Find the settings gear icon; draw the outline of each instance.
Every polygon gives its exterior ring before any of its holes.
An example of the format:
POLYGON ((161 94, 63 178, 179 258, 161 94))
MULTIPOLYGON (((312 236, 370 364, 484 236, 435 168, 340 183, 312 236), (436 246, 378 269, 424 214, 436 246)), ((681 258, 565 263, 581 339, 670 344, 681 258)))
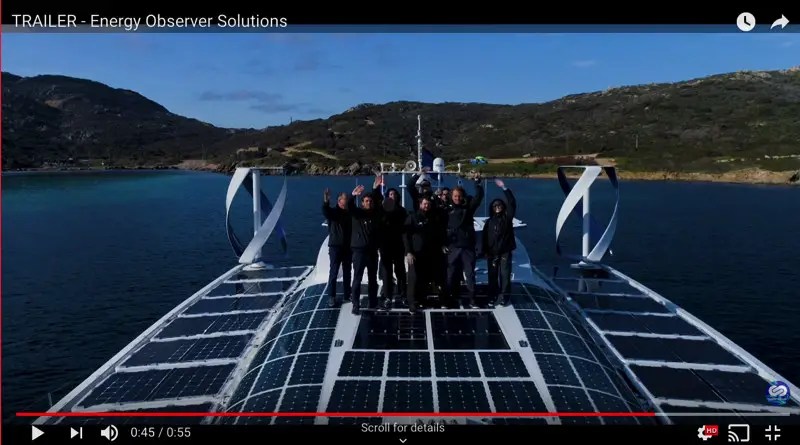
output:
POLYGON ((714 436, 717 436, 719 429, 718 425, 704 425, 698 428, 698 433, 697 437, 705 441, 714 436))

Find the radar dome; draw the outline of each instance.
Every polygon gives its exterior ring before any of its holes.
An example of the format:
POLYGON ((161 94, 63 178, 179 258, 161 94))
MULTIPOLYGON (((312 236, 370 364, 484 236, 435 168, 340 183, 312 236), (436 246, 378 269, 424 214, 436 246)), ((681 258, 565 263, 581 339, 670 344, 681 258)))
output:
POLYGON ((433 164, 433 171, 437 173, 441 173, 445 171, 445 163, 443 159, 444 158, 438 157, 434 159, 433 164))

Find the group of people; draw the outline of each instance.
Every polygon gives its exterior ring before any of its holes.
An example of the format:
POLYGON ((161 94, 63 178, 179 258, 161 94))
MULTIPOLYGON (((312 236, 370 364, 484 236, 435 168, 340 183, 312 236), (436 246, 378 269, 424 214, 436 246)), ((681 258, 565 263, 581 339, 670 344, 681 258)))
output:
MULTIPOLYGON (((485 197, 479 174, 473 174, 475 196, 469 196, 463 187, 434 189, 425 177, 415 176, 409 191, 413 205, 410 211, 403 207, 400 192, 393 187, 383 192, 383 176, 377 176, 371 192, 365 193, 364 185, 358 185, 351 194, 339 193, 336 206, 330 206, 330 189, 324 189, 323 214, 328 223, 330 267, 328 285, 329 306, 335 307, 343 300, 351 301, 353 314, 359 314, 362 279, 366 271, 369 308, 389 307, 395 292, 395 278, 398 296, 406 301, 410 311, 415 312, 431 292, 436 293, 445 307, 458 307, 459 298, 465 308, 475 308, 475 269, 478 241, 474 225, 474 217, 485 197), (340 268, 343 273, 343 299, 337 300, 337 280, 340 268), (382 304, 378 299, 378 270, 383 281, 382 304), (461 295, 462 276, 466 289, 466 295, 461 295), (356 199, 360 199, 360 206, 356 205, 356 199)), ((491 211, 482 231, 480 250, 487 259, 490 305, 508 305, 511 282, 512 251, 516 248, 513 224, 516 207, 515 195, 497 178, 494 183, 503 190, 506 199, 495 199, 491 204, 491 211)))

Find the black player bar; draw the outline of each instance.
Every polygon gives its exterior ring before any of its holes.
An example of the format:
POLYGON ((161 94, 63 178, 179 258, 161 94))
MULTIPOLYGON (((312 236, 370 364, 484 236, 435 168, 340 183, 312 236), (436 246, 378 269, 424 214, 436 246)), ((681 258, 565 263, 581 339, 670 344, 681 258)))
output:
POLYGON ((229 2, 199 2, 187 3, 162 1, 152 5, 142 1, 82 3, 68 2, 34 2, 23 0, 4 0, 2 6, 2 24, 7 25, 21 25, 23 19, 41 19, 53 24, 73 20, 78 24, 88 24, 93 16, 107 18, 137 18, 143 21, 149 16, 167 19, 200 19, 218 22, 222 18, 242 22, 273 19, 277 23, 286 23, 281 28, 294 25, 330 25, 435 24, 468 25, 480 24, 611 25, 682 25, 736 24, 737 15, 746 12, 773 20, 785 14, 792 24, 800 20, 800 5, 788 1, 785 8, 768 7, 755 3, 744 9, 724 4, 712 7, 707 4, 702 8, 698 5, 687 7, 669 4, 641 6, 622 6, 605 2, 586 3, 585 7, 569 2, 549 3, 545 6, 532 3, 520 3, 516 6, 480 3, 471 8, 460 2, 457 7, 421 5, 405 2, 367 8, 343 3, 320 3, 313 6, 300 2, 240 2, 236 5, 229 2))
POLYGON ((299 425, 242 426, 230 425, 148 425, 108 424, 39 426, 21 425, 5 425, 3 437, 8 443, 37 445, 74 443, 83 445, 94 444, 156 444, 229 443, 233 444, 296 443, 335 444, 344 439, 348 445, 415 445, 451 443, 473 443, 602 444, 708 444, 738 441, 749 445, 766 444, 797 443, 800 432, 800 425, 787 419, 784 424, 737 424, 720 423, 672 426, 638 425, 447 425, 406 425, 387 422, 380 424, 359 424, 351 426, 299 425), (737 440, 732 440, 731 431, 735 434, 737 440), (708 436, 702 439, 701 433, 708 436))

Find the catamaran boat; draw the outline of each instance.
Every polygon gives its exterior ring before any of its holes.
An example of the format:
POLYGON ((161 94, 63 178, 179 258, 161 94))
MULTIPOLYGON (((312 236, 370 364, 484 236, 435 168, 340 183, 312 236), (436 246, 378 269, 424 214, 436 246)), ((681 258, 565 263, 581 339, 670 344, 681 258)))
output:
MULTIPOLYGON (((349 424, 369 422, 484 424, 649 423, 670 424, 711 413, 745 420, 800 415, 799 388, 714 329, 663 296, 603 262, 611 246, 618 218, 619 186, 614 167, 582 166, 582 176, 572 185, 563 167, 556 174, 566 196, 556 222, 556 245, 566 264, 550 273, 533 265, 520 238, 513 255, 511 305, 462 309, 428 309, 412 313, 402 306, 351 313, 351 303, 329 308, 327 293, 329 268, 327 239, 321 244, 315 264, 276 268, 265 262, 262 248, 270 236, 282 236, 281 217, 287 198, 286 180, 273 205, 262 189, 260 168, 237 168, 227 191, 228 235, 239 263, 175 307, 35 420, 35 424, 63 424, 77 422, 128 422, 223 424, 349 424), (233 232, 230 222, 231 203, 242 186, 253 196, 254 236, 246 246, 233 232), (590 212, 590 187, 603 174, 616 190, 617 202, 607 227, 596 226, 590 212), (582 252, 573 258, 561 251, 559 238, 569 216, 582 220, 582 252), (156 417, 135 418, 61 417, 60 413, 153 413, 156 417), (169 412, 199 413, 191 417, 157 417, 169 412), (307 413, 286 418, 275 413, 307 413)), ((421 172, 421 156, 401 166, 382 164, 381 173, 399 178, 405 188, 407 176, 421 172)), ((486 261, 479 260, 476 267, 477 295, 486 298, 486 261)), ((448 172, 437 158, 435 175, 459 174, 460 168, 448 172)), ((482 231, 485 218, 475 217, 475 231, 482 231)), ((515 230, 525 230, 526 223, 515 218, 515 230)), ((366 278, 361 297, 366 298, 366 278)))

